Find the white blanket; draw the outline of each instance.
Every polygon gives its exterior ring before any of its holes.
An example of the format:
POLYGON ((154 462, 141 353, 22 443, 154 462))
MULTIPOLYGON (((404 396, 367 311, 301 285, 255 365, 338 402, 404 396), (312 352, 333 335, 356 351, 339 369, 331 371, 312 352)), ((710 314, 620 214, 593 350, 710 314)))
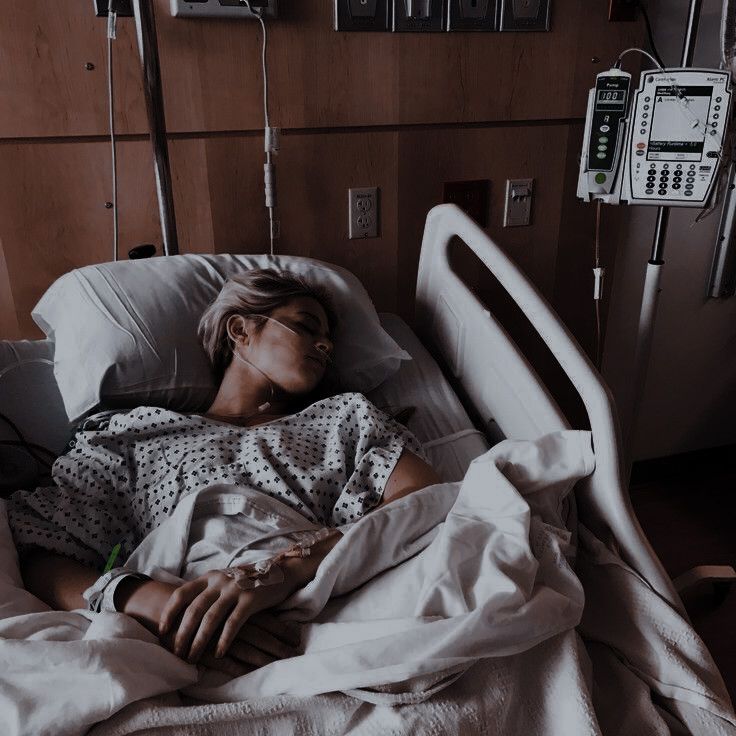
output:
MULTIPOLYGON (((143 628, 124 615, 51 612, 21 588, 9 535, 0 518, 0 546, 4 544, 0 585, 0 734, 83 734, 90 725, 124 709, 115 717, 94 729, 95 734, 141 733, 153 725, 167 733, 488 733, 601 734, 593 706, 594 680, 589 658, 575 630, 583 610, 582 587, 565 559, 574 553, 560 518, 561 503, 575 481, 593 470, 589 433, 572 431, 552 434, 533 442, 505 441, 475 461, 461 484, 444 484, 425 489, 369 514, 351 529, 324 561, 314 581, 284 604, 284 616, 313 623, 307 626, 304 654, 228 681, 217 672, 196 670, 164 650, 143 628), (158 702, 149 698, 176 690, 209 704, 183 706, 175 693, 158 702)), ((264 532, 266 516, 281 525, 280 534, 300 520, 274 500, 255 499, 247 488, 212 486, 180 503, 173 517, 142 543, 130 561, 162 578, 194 570, 193 552, 206 536, 207 524, 220 524, 227 509, 253 543, 246 554, 259 555, 278 538, 264 532)), ((702 733, 736 733, 728 723, 730 707, 706 661, 698 699, 688 701, 700 722, 719 727, 702 733)), ((650 702, 647 724, 660 715, 650 702)), ((688 684, 686 669, 678 684, 688 684)), ((647 732, 669 733, 657 726, 647 732)))

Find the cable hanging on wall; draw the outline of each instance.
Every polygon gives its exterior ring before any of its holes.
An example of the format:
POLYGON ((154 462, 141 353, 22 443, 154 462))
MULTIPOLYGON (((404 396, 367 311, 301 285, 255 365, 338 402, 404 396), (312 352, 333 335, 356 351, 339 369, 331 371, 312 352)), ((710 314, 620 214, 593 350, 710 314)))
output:
POLYGON ((275 165, 271 157, 277 153, 279 146, 279 129, 271 127, 268 108, 268 77, 267 54, 267 28, 260 10, 251 7, 249 0, 241 0, 247 8, 258 20, 262 29, 262 64, 263 86, 264 116, 264 147, 266 158, 264 165, 264 181, 265 205, 268 210, 270 250, 270 254, 274 256, 274 240, 279 237, 279 223, 275 215, 277 200, 276 194, 275 165))

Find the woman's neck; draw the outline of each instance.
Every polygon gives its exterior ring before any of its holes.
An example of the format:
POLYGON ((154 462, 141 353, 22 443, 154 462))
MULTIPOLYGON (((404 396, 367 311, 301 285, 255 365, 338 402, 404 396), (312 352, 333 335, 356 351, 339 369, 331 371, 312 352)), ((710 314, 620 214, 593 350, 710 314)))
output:
POLYGON ((233 362, 228 366, 215 398, 206 412, 207 416, 237 423, 256 419, 260 417, 278 417, 289 413, 289 402, 280 397, 277 389, 265 378, 248 366, 233 362))

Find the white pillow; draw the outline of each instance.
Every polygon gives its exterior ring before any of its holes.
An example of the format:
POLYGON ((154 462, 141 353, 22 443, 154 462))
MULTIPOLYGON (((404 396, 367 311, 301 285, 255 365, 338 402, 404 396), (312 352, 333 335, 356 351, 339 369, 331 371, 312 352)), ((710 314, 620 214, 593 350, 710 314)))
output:
POLYGON ((198 322, 207 305, 213 301, 227 277, 252 269, 269 268, 297 274, 312 284, 324 286, 332 297, 339 322, 334 335, 334 367, 346 390, 368 392, 397 370, 403 360, 412 359, 382 328, 374 307, 360 280, 343 268, 305 257, 258 255, 179 255, 88 266, 73 270, 53 282, 32 313, 33 319, 55 344, 54 372, 70 421, 75 421, 102 405, 118 406, 159 405, 179 411, 202 411, 214 397, 217 383, 196 333, 198 322))

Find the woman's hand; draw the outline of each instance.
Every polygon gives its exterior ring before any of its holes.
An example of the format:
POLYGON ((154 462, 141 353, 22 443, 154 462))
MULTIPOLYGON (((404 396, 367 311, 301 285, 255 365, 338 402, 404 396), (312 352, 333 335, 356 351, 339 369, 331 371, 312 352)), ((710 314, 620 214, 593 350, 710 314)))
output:
MULTIPOLYGON (((297 656, 300 639, 300 625, 289 622, 281 622, 269 612, 263 612, 250 618, 241 628, 225 656, 216 658, 211 646, 207 647, 199 660, 200 664, 236 677, 241 676, 277 660, 297 656)), ((164 641, 173 648, 173 635, 168 635, 164 641)))
MULTIPOLYGON (((279 659, 295 656, 299 640, 298 625, 280 622, 270 613, 263 612, 254 615, 239 630, 229 649, 227 660, 216 658, 210 647, 205 653, 203 663, 233 675, 239 675, 279 659)), ((178 586, 153 580, 143 581, 133 578, 123 581, 116 592, 116 605, 118 609, 132 616, 152 632, 159 634, 159 623, 178 586)), ((160 636, 162 644, 176 654, 176 630, 160 636)))
MULTIPOLYGON (((173 636, 173 652, 191 662, 197 661, 215 634, 220 632, 214 652, 216 657, 223 657, 228 651, 244 625, 254 615, 280 604, 313 578, 321 562, 343 535, 335 529, 334 534, 319 541, 311 547, 311 554, 306 557, 287 557, 278 563, 284 574, 283 582, 266 585, 244 590, 230 577, 220 570, 211 571, 182 585, 173 592, 161 611, 158 628, 159 636, 173 636), (174 633, 174 623, 180 615, 182 619, 174 633)), ((244 637, 248 643, 247 632, 244 637)))
MULTIPOLYGON (((162 609, 158 623, 158 634, 163 637, 170 634, 173 638, 173 651, 178 656, 191 662, 197 661, 214 635, 222 628, 215 650, 215 657, 222 657, 227 653, 241 629, 248 619, 258 613, 281 603, 295 591, 294 580, 287 575, 282 582, 246 590, 241 589, 234 580, 221 571, 214 570, 176 588, 171 594, 162 609), (175 632, 172 627, 180 614, 181 620, 175 632)), ((236 650, 253 645, 248 640, 248 634, 244 631, 246 642, 239 641, 236 650)))

